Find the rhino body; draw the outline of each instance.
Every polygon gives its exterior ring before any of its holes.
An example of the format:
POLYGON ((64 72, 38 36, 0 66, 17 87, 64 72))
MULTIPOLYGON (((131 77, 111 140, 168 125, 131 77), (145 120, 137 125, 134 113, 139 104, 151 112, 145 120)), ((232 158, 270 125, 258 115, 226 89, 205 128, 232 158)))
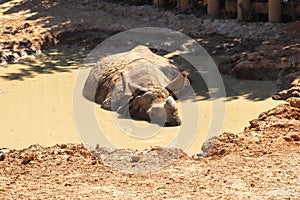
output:
POLYGON ((177 66, 172 63, 167 59, 152 53, 146 46, 138 46, 128 52, 121 53, 105 57, 99 60, 95 66, 91 70, 83 89, 83 95, 88 99, 99 103, 103 109, 115 111, 125 116, 130 116, 135 119, 142 120, 146 120, 151 122, 173 126, 180 125, 181 123, 175 99, 189 86, 188 73, 184 71, 180 72, 177 66))

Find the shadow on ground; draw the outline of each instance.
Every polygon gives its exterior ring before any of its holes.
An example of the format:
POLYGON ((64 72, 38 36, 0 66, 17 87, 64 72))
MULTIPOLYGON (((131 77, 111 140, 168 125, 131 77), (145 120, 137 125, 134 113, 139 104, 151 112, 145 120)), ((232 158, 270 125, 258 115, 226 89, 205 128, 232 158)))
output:
MULTIPOLYGON (((0 76, 0 79, 9 80, 18 80, 22 81, 28 78, 33 78, 39 74, 54 74, 58 72, 69 72, 80 67, 80 65, 86 56, 88 52, 87 50, 80 46, 75 45, 69 46, 71 45, 58 45, 57 47, 46 50, 41 54, 35 57, 28 56, 28 57, 17 62, 16 64, 20 66, 17 72, 12 72, 6 73, 0 76)), ((14 64, 11 64, 6 67, 9 67, 14 64)))

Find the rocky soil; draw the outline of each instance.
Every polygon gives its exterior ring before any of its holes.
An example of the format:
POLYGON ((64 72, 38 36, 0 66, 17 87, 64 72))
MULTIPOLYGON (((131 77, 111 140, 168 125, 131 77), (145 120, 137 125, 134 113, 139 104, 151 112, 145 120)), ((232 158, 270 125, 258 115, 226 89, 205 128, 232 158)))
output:
MULTIPOLYGON (((256 119, 251 121, 243 133, 224 133, 219 137, 208 140, 202 147, 203 152, 190 158, 179 149, 168 149, 156 147, 140 152, 136 151, 98 148, 89 151, 81 144, 62 144, 46 148, 35 144, 23 150, 0 149, 0 199, 7 199, 131 199, 291 199, 300 199, 300 98, 289 98, 286 103, 263 113, 256 119)), ((278 79, 282 89, 288 89, 298 76, 300 60, 300 23, 276 24, 258 22, 252 23, 240 23, 234 20, 219 20, 206 17, 200 18, 175 12, 156 9, 152 6, 131 6, 102 1, 73 1, 69 0, 55 1, 41 1, 37 0, 27 1, 13 0, 0 2, 0 57, 2 66, 6 66, 7 62, 15 62, 25 56, 38 54, 49 45, 74 42, 88 50, 112 34, 133 28, 149 26, 168 28, 180 31, 192 37, 205 47, 211 55, 226 57, 225 61, 219 66, 221 72, 243 78, 265 80, 273 80, 278 79), (293 77, 287 81, 287 77, 293 77)))

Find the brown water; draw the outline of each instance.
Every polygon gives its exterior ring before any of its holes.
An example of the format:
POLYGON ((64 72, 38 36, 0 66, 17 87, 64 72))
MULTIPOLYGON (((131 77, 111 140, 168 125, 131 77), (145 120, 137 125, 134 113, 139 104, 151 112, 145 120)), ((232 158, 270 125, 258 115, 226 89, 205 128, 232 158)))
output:
MULTIPOLYGON (((59 143, 81 143, 73 116, 73 95, 74 85, 78 71, 78 66, 84 55, 77 52, 70 52, 67 57, 58 50, 48 51, 48 55, 39 59, 29 58, 18 64, 12 64, 5 68, 0 67, 0 89, 4 92, 0 94, 0 147, 16 148, 20 149, 38 143, 44 146, 50 146, 59 143)), ((249 124, 249 120, 256 118, 260 113, 272 108, 280 103, 269 98, 276 90, 274 82, 266 81, 258 81, 240 80, 229 77, 223 77, 227 92, 229 97, 218 100, 225 101, 226 109, 226 113, 223 126, 221 131, 240 132, 249 124)), ((118 117, 116 113, 111 112, 100 109, 98 105, 94 104, 94 109, 99 126, 107 139, 116 146, 122 148, 143 149, 153 145, 168 146, 172 141, 176 140, 177 134, 181 127, 176 127, 160 128, 158 132, 152 137, 145 139, 141 139, 124 134, 124 132, 117 124, 118 117)), ((196 102, 198 110, 190 111, 193 117, 193 112, 198 113, 199 123, 197 124, 195 136, 190 147, 185 150, 190 154, 198 153, 210 126, 215 126, 211 124, 212 114, 212 105, 215 101, 202 99, 196 102)), ((133 123, 141 127, 147 127, 150 125, 146 122, 134 121, 133 123)), ((189 134, 189 127, 180 130, 185 134, 189 134)), ((189 102, 181 102, 182 105, 189 102)))

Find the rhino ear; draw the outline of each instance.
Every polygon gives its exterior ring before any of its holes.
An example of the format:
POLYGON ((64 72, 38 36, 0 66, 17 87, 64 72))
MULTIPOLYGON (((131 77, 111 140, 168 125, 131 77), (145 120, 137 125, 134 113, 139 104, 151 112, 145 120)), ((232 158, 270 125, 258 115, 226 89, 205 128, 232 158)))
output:
POLYGON ((134 84, 128 83, 128 88, 129 88, 131 92, 133 97, 135 97, 139 95, 141 95, 147 92, 148 91, 147 89, 140 86, 134 84))
POLYGON ((190 74, 186 71, 182 71, 184 72, 179 73, 177 77, 170 82, 166 87, 166 88, 175 99, 177 99, 176 96, 188 86, 190 85, 190 83, 188 79, 188 74, 190 74))

